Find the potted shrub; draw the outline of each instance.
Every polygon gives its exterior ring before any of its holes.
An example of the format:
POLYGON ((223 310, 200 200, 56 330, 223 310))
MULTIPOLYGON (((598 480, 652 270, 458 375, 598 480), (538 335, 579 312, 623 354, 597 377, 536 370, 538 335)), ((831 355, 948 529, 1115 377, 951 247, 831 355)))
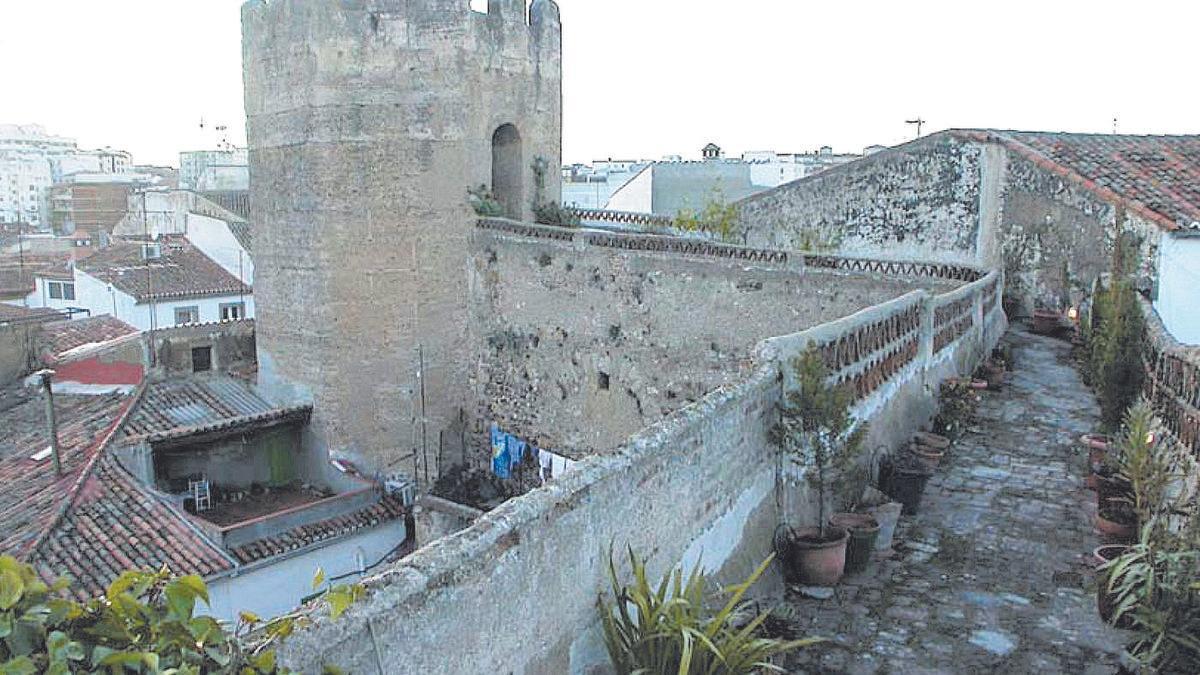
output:
POLYGON ((1157 440, 1160 436, 1154 429, 1154 412, 1147 402, 1141 401, 1127 412, 1124 434, 1115 443, 1115 454, 1109 454, 1098 478, 1097 492, 1098 500, 1097 528, 1118 542, 1132 541, 1140 525, 1146 525, 1165 501, 1168 488, 1178 475, 1167 459, 1167 453, 1158 451, 1157 440))
POLYGON ((1097 606, 1098 614, 1105 623, 1112 624, 1119 628, 1126 629, 1132 627, 1129 617, 1123 617, 1119 624, 1113 620, 1118 598, 1111 588, 1109 570, 1111 563, 1126 553, 1131 548, 1127 545, 1104 545, 1095 549, 1093 553, 1094 561, 1097 567, 1097 606))
POLYGON ((785 641, 764 637, 762 629, 770 613, 759 613, 744 624, 738 621, 740 604, 748 589, 759 579, 770 563, 770 558, 762 563, 746 581, 726 589, 729 598, 712 608, 713 595, 699 565, 685 577, 682 569, 676 568, 659 584, 652 584, 644 561, 629 550, 633 581, 627 585, 621 584, 610 552, 609 576, 612 592, 612 599, 600 598, 599 608, 604 641, 616 675, 631 675, 637 673, 667 673, 683 675, 699 675, 718 672, 733 675, 752 675, 778 669, 771 661, 780 654, 822 642, 819 637, 785 641))
POLYGON ((776 545, 786 577, 800 584, 826 586, 835 584, 844 572, 848 531, 829 523, 831 488, 839 478, 843 478, 849 473, 865 435, 866 423, 856 425, 850 410, 854 395, 848 386, 831 386, 828 382, 829 374, 818 349, 812 346, 790 364, 795 382, 779 407, 780 418, 770 434, 780 450, 779 480, 783 475, 783 460, 806 471, 809 483, 817 493, 818 521, 816 526, 795 528, 784 522, 776 533, 776 545))

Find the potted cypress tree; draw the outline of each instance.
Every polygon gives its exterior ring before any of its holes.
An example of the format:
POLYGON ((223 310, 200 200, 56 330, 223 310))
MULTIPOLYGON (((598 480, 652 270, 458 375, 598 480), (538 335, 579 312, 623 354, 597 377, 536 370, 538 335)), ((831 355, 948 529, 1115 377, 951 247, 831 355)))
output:
POLYGON ((808 483, 817 493, 818 521, 816 526, 796 528, 787 523, 787 513, 776 535, 776 546, 787 580, 807 585, 829 586, 835 584, 844 573, 848 533, 845 528, 832 525, 829 520, 832 487, 836 481, 849 473, 866 432, 866 423, 857 424, 849 411, 855 397, 848 386, 831 386, 828 382, 829 374, 818 349, 811 347, 790 364, 796 385, 779 406, 780 419, 772 430, 772 438, 781 450, 780 481, 783 461, 807 470, 808 483))

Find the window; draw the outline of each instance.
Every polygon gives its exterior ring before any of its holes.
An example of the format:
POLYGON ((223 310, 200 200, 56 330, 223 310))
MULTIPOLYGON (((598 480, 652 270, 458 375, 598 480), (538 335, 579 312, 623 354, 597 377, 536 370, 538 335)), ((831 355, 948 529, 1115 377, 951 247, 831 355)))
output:
POLYGON ((204 346, 191 349, 193 373, 207 372, 212 369, 212 350, 211 346, 204 346))
POLYGON ((186 307, 176 307, 174 311, 175 319, 175 325, 181 325, 195 323, 199 323, 199 311, 197 306, 190 306, 186 307))
POLYGON ((51 299, 62 300, 75 300, 75 292, 73 283, 67 282, 50 281, 48 284, 48 291, 51 299))
POLYGON ((220 305, 220 321, 239 320, 245 318, 245 308, 243 302, 225 303, 220 305))

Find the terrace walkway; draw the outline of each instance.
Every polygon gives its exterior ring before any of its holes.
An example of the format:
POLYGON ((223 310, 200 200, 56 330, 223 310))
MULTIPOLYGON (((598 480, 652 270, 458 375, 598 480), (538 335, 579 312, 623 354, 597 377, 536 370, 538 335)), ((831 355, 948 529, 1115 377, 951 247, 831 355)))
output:
POLYGON ((986 392, 974 426, 952 449, 927 487, 920 515, 901 519, 894 558, 874 562, 864 573, 845 579, 828 601, 792 596, 782 609, 802 632, 832 638, 846 648, 828 647, 800 653, 791 665, 795 673, 1115 673, 1123 637, 1097 618, 1089 552, 1099 543, 1091 525, 1094 497, 1080 481, 1084 464, 1072 441, 1098 424, 1096 400, 1074 371, 1067 343, 1033 335, 1015 328, 1006 338, 1014 347, 1016 368, 1002 392, 986 392))

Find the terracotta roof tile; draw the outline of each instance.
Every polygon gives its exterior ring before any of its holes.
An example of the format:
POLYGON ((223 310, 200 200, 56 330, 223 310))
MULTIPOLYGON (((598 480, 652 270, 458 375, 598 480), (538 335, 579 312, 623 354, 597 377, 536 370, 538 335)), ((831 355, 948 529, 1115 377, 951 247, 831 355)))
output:
POLYGON ((104 281, 141 302, 157 299, 187 298, 220 295, 250 294, 253 290, 182 238, 171 238, 161 242, 161 257, 149 260, 142 259, 142 244, 138 242, 120 241, 78 262, 77 269, 104 281))
POLYGON ((250 384, 231 377, 214 375, 173 379, 149 384, 145 394, 123 428, 124 436, 155 440, 199 433, 293 416, 301 417, 311 411, 310 405, 280 407, 271 403, 258 394, 250 384))
POLYGON ((44 353, 57 357, 68 351, 85 345, 101 343, 137 333, 137 328, 109 315, 99 316, 44 324, 41 333, 41 345, 44 353))
POLYGON ((1166 229, 1200 228, 1200 135, 1151 136, 978 130, 954 130, 949 133, 976 140, 998 142, 1038 163, 1047 169, 1074 179, 1086 189, 1109 201, 1126 201, 1131 209, 1166 229))
POLYGON ((352 533, 403 517, 404 509, 402 501, 392 496, 384 496, 380 501, 366 508, 309 525, 297 527, 274 536, 261 539, 233 549, 232 553, 241 564, 246 564, 310 546, 314 544, 348 535, 352 533))

